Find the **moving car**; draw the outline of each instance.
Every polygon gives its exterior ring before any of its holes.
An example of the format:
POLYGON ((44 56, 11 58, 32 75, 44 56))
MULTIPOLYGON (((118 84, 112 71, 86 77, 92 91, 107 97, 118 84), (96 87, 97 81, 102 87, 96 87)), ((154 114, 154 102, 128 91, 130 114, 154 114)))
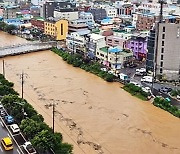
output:
POLYGON ((13 149, 13 145, 12 140, 10 137, 6 137, 2 139, 1 142, 2 145, 6 151, 11 150, 13 149))
POLYGON ((11 124, 14 123, 14 118, 12 116, 8 115, 9 116, 5 116, 5 121, 7 124, 11 124))
POLYGON ((25 142, 23 145, 24 150, 29 154, 36 154, 36 151, 33 147, 31 143, 32 142, 25 142))
POLYGON ((10 124, 10 129, 11 129, 13 133, 19 133, 20 131, 20 130, 17 124, 12 124, 11 126, 10 124))

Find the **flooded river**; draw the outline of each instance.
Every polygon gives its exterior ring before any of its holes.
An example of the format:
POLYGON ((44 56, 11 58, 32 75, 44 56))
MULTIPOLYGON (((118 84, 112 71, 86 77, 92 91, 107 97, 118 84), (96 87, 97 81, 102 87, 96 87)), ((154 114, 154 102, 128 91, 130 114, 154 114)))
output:
MULTIPOLYGON (((144 102, 130 95, 122 89, 118 83, 108 83, 97 77, 80 69, 71 66, 67 64, 59 57, 50 51, 40 51, 42 52, 32 53, 24 55, 9 57, 5 58, 6 77, 11 81, 15 83, 15 89, 20 92, 21 91, 20 78, 20 74, 23 70, 25 74, 24 96, 38 111, 40 113, 44 116, 46 122, 50 125, 52 124, 52 107, 44 107, 51 103, 56 103, 56 111, 55 130, 63 133, 64 141, 74 145, 74 154, 81 154, 148 154, 180 154, 180 120, 167 112, 155 107, 149 102, 144 102)), ((0 33, 1 46, 3 43, 6 45, 9 37, 9 41, 14 36, 10 36, 0 33)), ((13 38, 13 43, 21 41, 19 38, 13 38)), ((2 59, 0 59, 0 70, 2 73, 2 59)))

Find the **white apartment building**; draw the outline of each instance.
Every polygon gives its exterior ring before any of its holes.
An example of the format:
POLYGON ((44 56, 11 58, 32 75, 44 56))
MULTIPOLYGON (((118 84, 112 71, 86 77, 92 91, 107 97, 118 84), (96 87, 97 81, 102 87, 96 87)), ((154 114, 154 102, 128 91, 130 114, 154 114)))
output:
POLYGON ((120 48, 116 47, 112 48, 114 47, 107 48, 109 47, 104 47, 99 49, 98 49, 96 53, 96 57, 106 66, 107 66, 115 70, 117 70, 123 68, 124 62, 125 62, 133 58, 133 53, 131 52, 125 52, 120 48))
POLYGON ((78 11, 62 11, 64 12, 56 10, 54 12, 54 17, 58 19, 67 19, 68 21, 77 20, 79 18, 78 11))
POLYGON ((159 28, 158 44, 157 57, 157 64, 156 75, 159 74, 163 75, 167 80, 180 80, 180 23, 174 24, 176 23, 160 23, 159 28))
POLYGON ((95 23, 94 20, 92 13, 88 12, 80 12, 79 17, 80 21, 81 20, 87 21, 85 22, 89 25, 90 24, 94 24, 95 23))
POLYGON ((81 52, 85 52, 86 38, 86 34, 87 36, 90 32, 90 30, 80 30, 82 31, 74 32, 73 32, 69 35, 67 35, 66 42, 67 48, 70 50, 75 52, 75 53, 79 51, 81 52))
POLYGON ((106 6, 105 9, 107 14, 107 18, 108 17, 112 18, 117 17, 117 9, 114 7, 110 6, 106 6))

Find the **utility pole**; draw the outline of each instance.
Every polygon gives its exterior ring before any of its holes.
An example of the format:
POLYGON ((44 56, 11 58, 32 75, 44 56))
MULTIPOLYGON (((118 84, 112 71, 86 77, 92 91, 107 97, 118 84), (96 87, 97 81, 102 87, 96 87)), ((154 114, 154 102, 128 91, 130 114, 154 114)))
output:
POLYGON ((23 98, 24 86, 24 72, 22 70, 21 79, 21 89, 22 91, 21 90, 22 100, 23 98))
POLYGON ((54 127, 54 122, 55 114, 54 116, 55 112, 55 103, 53 101, 53 112, 52 110, 53 114, 52 117, 53 115, 53 127, 52 125, 53 129, 53 134, 55 132, 54 127))
POLYGON ((3 58, 3 64, 2 68, 3 66, 2 70, 3 68, 3 74, 5 78, 5 63, 3 58))

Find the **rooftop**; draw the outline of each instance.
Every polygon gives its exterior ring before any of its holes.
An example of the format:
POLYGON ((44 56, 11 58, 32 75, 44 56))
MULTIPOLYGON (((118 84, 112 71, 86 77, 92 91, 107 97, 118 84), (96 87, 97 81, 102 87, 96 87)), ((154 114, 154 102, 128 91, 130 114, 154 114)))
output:
POLYGON ((90 38, 94 40, 104 39, 106 37, 101 35, 96 34, 92 33, 94 34, 90 34, 90 38))

